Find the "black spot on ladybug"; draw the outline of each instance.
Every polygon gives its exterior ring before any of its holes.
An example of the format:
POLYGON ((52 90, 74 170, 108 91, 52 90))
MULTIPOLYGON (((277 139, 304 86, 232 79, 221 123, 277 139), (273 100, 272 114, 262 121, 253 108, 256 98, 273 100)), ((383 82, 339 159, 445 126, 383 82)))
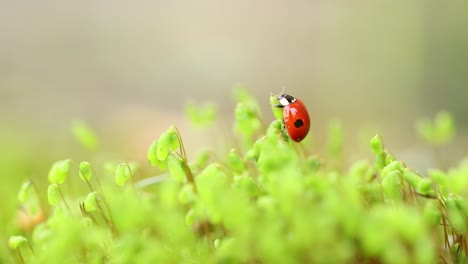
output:
POLYGON ((302 119, 298 119, 294 122, 294 126, 297 128, 299 128, 303 126, 304 124, 304 123, 302 119))

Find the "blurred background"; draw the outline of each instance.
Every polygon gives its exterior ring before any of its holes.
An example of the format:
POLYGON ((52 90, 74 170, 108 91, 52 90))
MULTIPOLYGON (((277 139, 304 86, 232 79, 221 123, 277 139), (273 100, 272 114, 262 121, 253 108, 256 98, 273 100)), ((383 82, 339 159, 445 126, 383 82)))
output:
POLYGON ((319 153, 324 141, 329 121, 333 119, 342 120, 349 162, 370 155, 368 144, 370 138, 377 133, 382 133, 388 149, 411 166, 423 171, 435 164, 430 149, 417 136, 414 123, 423 116, 433 117, 439 110, 447 110, 455 116, 457 133, 454 143, 447 147, 445 154, 448 167, 456 164, 466 155, 468 110, 466 105, 468 93, 468 1, 441 2, 436 0, 394 1, 102 1, 0 1, 0 177, 2 194, 15 193, 22 180, 28 177, 45 178, 52 162, 58 159, 69 158, 79 160, 90 155, 81 152, 70 131, 71 122, 79 118, 95 129, 101 140, 100 152, 118 160, 135 159, 145 160, 147 146, 172 123, 180 128, 190 154, 203 145, 230 144, 224 139, 232 137, 232 122, 235 104, 232 96, 234 87, 241 85, 248 88, 261 104, 265 122, 273 121, 268 98, 271 92, 278 93, 286 86, 286 92, 302 99, 308 107, 312 120, 311 140, 319 153), (191 127, 184 116, 184 105, 191 100, 198 102, 212 101, 219 106, 220 121, 209 131, 191 127))

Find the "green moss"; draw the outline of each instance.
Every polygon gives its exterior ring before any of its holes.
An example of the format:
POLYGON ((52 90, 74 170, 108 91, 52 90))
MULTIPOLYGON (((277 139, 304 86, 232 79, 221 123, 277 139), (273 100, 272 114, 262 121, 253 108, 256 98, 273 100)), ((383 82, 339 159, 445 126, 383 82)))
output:
MULTIPOLYGON (((137 164, 106 162, 94 166, 105 166, 116 180, 99 182, 99 175, 86 161, 78 164, 69 160, 57 161, 50 170, 48 179, 51 183, 48 194, 50 205, 41 202, 48 190, 31 191, 32 182, 25 183, 19 190, 18 199, 23 209, 34 207, 47 213, 45 221, 32 229, 10 234, 11 258, 19 262, 35 263, 435 263, 443 259, 446 263, 459 262, 466 258, 468 208, 465 201, 468 194, 468 162, 462 162, 460 166, 449 171, 431 169, 427 178, 407 167, 384 147, 383 137, 379 134, 370 140, 369 154, 374 153, 373 159, 361 159, 346 169, 343 163, 344 131, 339 121, 332 121, 329 126, 328 149, 324 159, 321 153, 307 145, 289 140, 281 125, 281 111, 274 107, 276 119, 266 126, 259 105, 245 89, 236 92, 235 128, 236 140, 224 156, 212 155, 212 150, 202 149, 193 160, 188 160, 180 132, 172 126, 149 146, 147 156, 150 165, 159 167, 153 172, 143 171, 139 177, 150 178, 153 173, 162 173, 165 180, 154 181, 151 186, 134 184, 137 164), (73 170, 85 181, 77 181, 90 189, 87 193, 65 181, 73 170)), ((420 131, 432 143, 442 144, 450 141, 453 136, 453 120, 444 112, 435 121, 420 125, 420 131)), ((189 104, 185 110, 195 124, 208 125, 216 118, 214 105, 206 104, 199 110, 195 104, 189 104)), ((88 146, 93 145, 87 134, 81 131, 78 136, 88 146)), ((0 260, 9 257, 1 255, 0 260)))

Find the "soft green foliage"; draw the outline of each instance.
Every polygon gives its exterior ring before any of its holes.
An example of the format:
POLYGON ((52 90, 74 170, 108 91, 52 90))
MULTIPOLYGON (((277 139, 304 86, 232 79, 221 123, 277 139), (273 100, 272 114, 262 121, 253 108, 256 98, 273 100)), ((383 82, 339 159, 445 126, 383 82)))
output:
POLYGON ((49 182, 52 183, 60 184, 64 183, 68 176, 69 175, 70 167, 71 160, 67 159, 68 160, 61 160, 54 163, 51 168, 48 175, 49 182))
POLYGON ((159 139, 156 146, 156 156, 159 161, 165 161, 168 156, 171 150, 173 151, 180 147, 180 142, 174 127, 171 127, 162 134, 159 139))
POLYGON ((381 183, 382 184, 382 188, 386 201, 400 201, 402 200, 401 189, 401 174, 399 171, 395 170, 386 175, 388 176, 384 178, 381 183))
POLYGON ((372 138, 370 144, 371 144, 371 148, 374 154, 376 155, 380 155, 380 154, 384 153, 384 147, 382 138, 380 134, 378 134, 372 138))
MULTIPOLYGON (((433 169, 428 170, 427 177, 412 169, 385 148, 382 135, 378 135, 370 139, 369 153, 375 156, 370 159, 360 159, 349 166, 343 163, 344 129, 338 121, 332 121, 329 127, 328 150, 323 154, 303 143, 292 142, 281 130, 281 120, 274 120, 264 127, 258 104, 244 89, 236 93, 237 104, 234 125, 238 142, 219 152, 204 148, 189 160, 180 134, 176 127, 171 127, 151 143, 146 154, 149 164, 158 168, 136 174, 136 163, 95 162, 92 167, 105 167, 104 171, 113 175, 114 181, 107 179, 99 181, 99 170, 93 171, 86 161, 77 166, 69 160, 57 161, 49 171, 48 202, 42 208, 46 213, 46 219, 32 229, 14 233, 8 242, 13 258, 20 263, 269 263, 462 263, 467 257, 468 213, 468 160, 448 171, 433 169), (133 184, 132 177, 150 178, 155 173, 166 180, 148 186, 133 184), (78 171, 82 181, 76 181, 91 190, 85 192, 65 180, 71 170, 78 171)), ((20 189, 18 199, 22 207, 29 208, 37 200, 46 200, 44 189, 33 193, 32 182, 26 182, 20 189)), ((210 109, 195 109, 192 104, 189 114, 206 121, 211 118, 210 109)), ((450 134, 445 116, 435 123, 444 134, 450 134)))
POLYGON ((239 173, 243 172, 246 168, 246 166, 242 158, 236 149, 231 149, 231 150, 228 155, 228 158, 227 162, 231 169, 233 169, 235 172, 239 173))
POLYGON ((417 188, 419 184, 422 180, 422 177, 412 170, 410 169, 405 169, 402 175, 402 178, 413 187, 416 188, 417 188))
POLYGON ((88 182, 91 180, 93 173, 93 172, 91 168, 89 163, 87 162, 81 162, 79 166, 79 175, 80 179, 86 182, 88 182))
POLYGON ((72 131, 75 138, 81 145, 87 149, 91 150, 95 150, 98 146, 98 138, 96 134, 87 124, 82 121, 74 121, 72 125, 72 131))
POLYGON ((208 164, 210 157, 211 151, 208 149, 202 149, 196 156, 194 164, 200 168, 202 169, 206 167, 208 164))
POLYGON ((186 176, 185 174, 183 161, 179 158, 173 155, 169 155, 167 158, 167 166, 170 173, 170 175, 175 181, 179 182, 183 182, 186 176))
POLYGON ((401 161, 393 161, 389 163, 381 170, 381 174, 382 178, 385 178, 387 175, 388 174, 394 171, 401 172, 399 173, 403 172, 403 170, 405 166, 401 161))
POLYGON ((147 157, 149 161, 151 166, 156 166, 161 169, 165 169, 166 168, 166 164, 165 162, 160 160, 158 157, 157 152, 158 154, 158 141, 153 141, 150 146, 147 153, 147 157))
POLYGON ((433 121, 428 118, 421 119, 418 123, 416 127, 419 134, 424 140, 430 144, 435 145, 441 145, 449 143, 453 140, 455 133, 455 129, 454 120, 451 114, 445 111, 440 111, 435 117, 433 121))
POLYGON ((86 197, 84 201, 84 209, 88 212, 92 212, 96 211, 98 207, 97 204, 97 192, 90 192, 86 197))
POLYGON ((199 103, 191 101, 186 104, 185 110, 186 114, 191 122, 193 124, 197 126, 205 126, 211 124, 217 117, 217 112, 218 110, 215 104, 209 102, 205 103, 199 103))
POLYGON ((255 136, 259 133, 262 128, 261 116, 260 109, 257 103, 253 97, 248 94, 245 90, 237 90, 236 95, 237 103, 235 111, 235 124, 234 126, 235 130, 246 147, 252 144, 255 139, 255 136))
POLYGON ((277 100, 277 96, 272 94, 270 97, 270 104, 272 107, 272 111, 276 119, 281 120, 282 120, 283 116, 283 109, 280 107, 276 107, 281 104, 280 103, 278 99, 277 100))
POLYGON ((21 204, 22 203, 26 202, 31 192, 32 182, 33 181, 28 180, 22 184, 20 189, 18 193, 18 200, 21 204))
POLYGON ((47 195, 48 193, 48 201, 51 206, 56 206, 60 201, 61 200, 59 186, 56 184, 54 183, 49 185, 47 195))
POLYGON ((170 134, 166 132, 167 133, 163 133, 159 139, 159 140, 156 147, 156 156, 159 161, 165 161, 170 152, 170 134))
POLYGON ((11 236, 8 241, 8 244, 11 249, 16 249, 22 244, 26 242, 28 240, 25 237, 21 236, 11 236))
POLYGON ((128 163, 120 163, 117 167, 115 171, 115 180, 116 184, 122 186, 131 179, 132 173, 132 171, 128 163))

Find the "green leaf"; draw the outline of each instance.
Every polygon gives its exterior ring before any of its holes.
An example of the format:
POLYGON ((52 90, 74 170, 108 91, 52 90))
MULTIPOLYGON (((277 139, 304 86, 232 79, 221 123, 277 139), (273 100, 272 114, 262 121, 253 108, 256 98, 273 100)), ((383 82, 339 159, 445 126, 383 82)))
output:
POLYGON ((387 153, 385 152, 382 153, 376 156, 375 165, 375 167, 377 170, 381 170, 387 165, 386 161, 387 153))
POLYGON ((89 182, 93 175, 93 172, 91 168, 89 163, 87 162, 81 162, 79 166, 79 175, 80 179, 86 182, 89 182))
POLYGON ((161 161, 165 161, 169 153, 171 148, 172 138, 172 133, 168 133, 169 130, 161 134, 161 135, 158 141, 158 143, 156 147, 156 153, 157 159, 161 161))
POLYGON ((314 156, 308 156, 305 162, 305 167, 306 167, 308 171, 312 172, 316 172, 317 171, 321 168, 322 164, 321 160, 318 157, 314 156))
POLYGON ((27 201, 30 194, 31 187, 33 184, 31 180, 27 180, 29 181, 24 182, 21 187, 18 193, 18 196, 17 196, 19 203, 24 203, 27 201))
MULTIPOLYGON (((349 170, 349 174, 352 179, 360 180, 365 179, 367 180, 370 176, 369 175, 371 172, 371 167, 368 160, 361 160, 354 163, 349 170)), ((317 158, 317 162, 321 162, 318 160, 317 158)))
POLYGON ((167 131, 169 139, 169 143, 170 149, 174 151, 178 149, 180 147, 180 143, 177 131, 175 126, 171 126, 167 131))
POLYGON ((186 213, 185 217, 185 221, 186 225, 191 226, 195 223, 196 219, 196 214, 194 209, 193 208, 191 209, 186 213))
POLYGON ((384 151, 384 146, 382 138, 380 134, 378 134, 372 138, 370 142, 371 148, 372 150, 375 155, 379 155, 383 153, 384 151))
POLYGON ((422 178, 424 179, 420 180, 416 188, 416 190, 419 194, 426 195, 432 195, 436 192, 432 189, 432 180, 429 178, 422 178))
POLYGON ((189 119, 192 124, 196 126, 206 126, 212 123, 216 120, 217 116, 218 109, 217 109, 216 105, 210 102, 203 103, 199 103, 192 101, 186 104, 185 108, 185 112, 189 119))
POLYGON ((157 155, 158 141, 153 141, 149 148, 147 153, 147 157, 149 161, 151 166, 157 166, 160 170, 164 170, 167 168, 166 163, 166 162, 159 160, 157 155))
POLYGON ((449 143, 453 140, 455 133, 455 123, 453 118, 451 114, 446 111, 440 111, 435 117, 433 121, 428 118, 424 118, 418 121, 416 125, 417 131, 421 138, 425 140, 428 144, 435 145, 441 145, 449 143))
POLYGON ((246 168, 246 166, 242 158, 236 149, 231 149, 228 155, 228 163, 231 168, 236 172, 239 173, 243 172, 246 168))
POLYGON ((84 201, 84 207, 87 212, 93 212, 98 210, 97 201, 97 197, 98 193, 96 192, 92 192, 88 194, 84 201))
POLYGON ((400 161, 394 161, 384 167, 381 172, 382 179, 383 178, 385 178, 390 172, 395 171, 402 172, 405 167, 405 165, 400 161))
POLYGON ((18 248, 21 244, 26 242, 28 240, 25 237, 21 236, 11 236, 8 241, 9 248, 13 250, 19 249, 18 248))
POLYGON ((182 182, 185 180, 186 176, 184 169, 184 165, 182 160, 172 154, 167 157, 167 165, 170 175, 174 180, 178 182, 182 182))
POLYGON ((235 130, 243 141, 245 146, 249 147, 254 139, 254 136, 261 130, 262 126, 260 119, 260 113, 258 105, 255 101, 244 101, 240 102, 236 105, 235 112, 235 130))
POLYGON ((242 176, 237 176, 234 178, 234 182, 235 186, 246 192, 249 196, 253 197, 257 197, 260 193, 260 191, 257 185, 254 180, 250 177, 245 175, 240 175, 242 176))
POLYGON ((422 179, 422 177, 411 169, 405 169, 403 172, 402 176, 405 181, 415 188, 417 188, 419 184, 422 179))
POLYGON ((199 197, 200 199, 198 200, 203 206, 206 210, 211 220, 215 223, 219 223, 222 218, 222 208, 227 205, 222 203, 221 197, 226 194, 229 188, 228 181, 226 176, 219 167, 219 164, 215 163, 216 164, 211 164, 204 170, 200 173, 196 179, 195 178, 199 197))
POLYGON ((33 243, 37 245, 41 245, 45 243, 51 239, 52 237, 52 232, 49 228, 48 224, 46 223, 42 223, 40 224, 34 228, 32 235, 32 239, 33 243))
POLYGON ((432 179, 438 184, 442 186, 446 186, 449 178, 448 177, 447 173, 444 172, 444 171, 436 169, 429 169, 428 172, 429 177, 432 179))
POLYGON ((447 209, 449 221, 456 233, 461 234, 465 233, 467 228, 466 216, 464 214, 459 208, 457 205, 456 200, 455 202, 456 198, 454 195, 450 195, 445 199, 445 204, 447 209))
POLYGON ((426 220, 431 226, 435 227, 439 225, 441 220, 441 213, 435 202, 431 201, 430 201, 426 203, 423 213, 426 220))
POLYGON ((117 167, 115 171, 115 180, 116 184, 121 186, 125 185, 125 183, 131 179, 132 173, 132 172, 129 165, 126 163, 120 163, 117 167))
POLYGON ((433 125, 431 122, 431 120, 427 118, 423 118, 416 123, 416 127, 417 131, 420 136, 421 137, 429 143, 431 143, 434 141, 435 133, 433 125))
POLYGON ((437 132, 437 136, 438 138, 437 140, 439 144, 446 144, 450 142, 451 142, 454 137, 455 133, 455 123, 453 118, 451 114, 446 111, 441 111, 436 115, 434 125, 435 123, 435 128, 437 132))
POLYGON ((61 198, 59 187, 57 184, 53 183, 48 186, 48 201, 51 206, 55 206, 60 202, 61 198))
POLYGON ((210 157, 211 150, 205 148, 205 149, 200 150, 196 157, 196 161, 195 163, 198 167, 202 169, 206 167, 209 161, 210 157))
POLYGON ((179 200, 182 204, 186 205, 187 204, 191 204, 195 202, 197 198, 197 196, 195 192, 192 184, 185 184, 182 188, 179 193, 179 200))
POLYGON ((98 146, 98 139, 96 134, 87 124, 82 121, 74 121, 72 125, 72 131, 75 138, 81 145, 87 149, 91 150, 95 150, 98 146))
POLYGON ((251 159, 258 160, 260 156, 263 146, 264 145, 266 141, 266 137, 262 137, 256 141, 253 146, 251 150, 249 150, 246 154, 246 159, 251 159))
POLYGON ((278 121, 282 122, 283 118, 283 108, 279 107, 276 106, 281 104, 280 103, 279 100, 278 100, 276 95, 271 95, 270 98, 270 104, 272 108, 272 111, 274 116, 277 120, 278 121))
MULTIPOLYGON (((387 152, 385 152, 385 165, 388 165, 393 162, 396 161, 396 158, 391 154, 387 152)), ((405 165, 402 162, 403 167, 404 169, 405 165)))
POLYGON ((400 191, 401 189, 401 173, 397 170, 392 170, 382 181, 382 187, 385 197, 389 200, 400 201, 402 200, 402 196, 400 191))
POLYGON ((67 223, 66 221, 68 220, 69 216, 69 212, 67 212, 66 205, 65 207, 64 203, 59 203, 58 205, 53 208, 52 213, 47 220, 47 225, 53 229, 59 226, 62 226, 67 223))
POLYGON ((266 135, 269 136, 277 136, 282 134, 282 122, 283 121, 275 120, 271 122, 267 130, 266 135))
POLYGON ((67 159, 68 160, 63 160, 57 161, 54 163, 49 171, 48 178, 50 183, 62 184, 67 178, 69 174, 71 160, 67 159))

